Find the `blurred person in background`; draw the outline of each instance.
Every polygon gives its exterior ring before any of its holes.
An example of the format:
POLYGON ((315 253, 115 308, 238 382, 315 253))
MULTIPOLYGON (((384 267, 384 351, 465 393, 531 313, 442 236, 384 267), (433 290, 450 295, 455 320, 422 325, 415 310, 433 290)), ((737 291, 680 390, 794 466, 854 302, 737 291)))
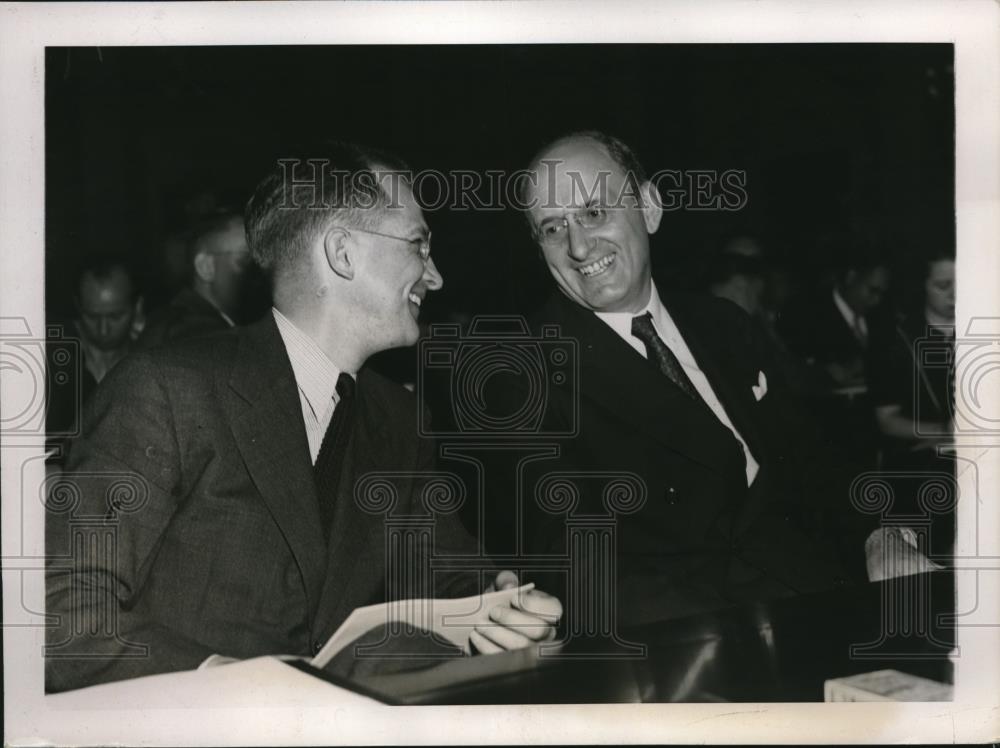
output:
POLYGON ((776 326, 778 317, 787 295, 787 278, 783 268, 767 255, 760 241, 751 236, 743 234, 730 234, 723 241, 711 259, 707 274, 707 289, 711 295, 731 301, 741 307, 750 317, 760 337, 776 373, 795 397, 806 397, 809 375, 800 359, 789 351, 776 326))
POLYGON ((75 301, 78 314, 76 329, 79 335, 85 371, 97 384, 128 353, 132 345, 135 319, 140 313, 142 301, 131 273, 123 261, 112 259, 102 259, 90 264, 80 273, 75 301))
POLYGON ((871 469, 876 465, 877 433, 868 393, 866 361, 873 333, 881 324, 881 302, 889 287, 890 273, 886 260, 872 248, 861 242, 849 242, 844 247, 838 262, 839 268, 832 286, 800 300, 782 315, 779 328, 790 350, 802 358, 811 373, 812 404, 816 415, 823 424, 827 440, 843 451, 855 470, 871 469))
POLYGON ((742 235, 728 238, 715 256, 709 272, 709 291, 714 296, 727 299, 738 305, 751 317, 763 316, 766 281, 765 271, 766 263, 763 250, 759 242, 751 237, 742 235))
MULTIPOLYGON (((955 258, 950 246, 929 253, 921 264, 922 272, 915 281, 908 308, 897 316, 895 325, 874 341, 869 359, 869 379, 872 403, 880 437, 881 467, 887 471, 954 472, 954 461, 938 453, 938 446, 951 442, 954 401, 951 384, 954 369, 955 315, 955 258)), ((932 516, 932 551, 947 553, 952 545, 954 533, 954 511, 942 511, 932 516)), ((915 497, 897 491, 896 498, 904 503, 893 510, 905 513, 920 513, 915 497)))
MULTIPOLYGON (((141 318, 142 302, 132 272, 123 260, 113 257, 97 257, 85 261, 78 275, 74 295, 75 318, 66 326, 65 337, 78 343, 79 360, 67 369, 77 382, 49 388, 50 399, 47 405, 47 432, 67 434, 76 432, 82 406, 103 379, 131 351, 137 323, 141 318)), ((60 439, 50 441, 50 447, 65 443, 60 439)))
POLYGON ((158 346, 168 341, 193 337, 226 329, 243 320, 252 262, 246 240, 242 217, 234 213, 222 212, 203 219, 196 228, 188 246, 190 282, 177 293, 167 306, 152 314, 137 346, 144 349, 158 346))

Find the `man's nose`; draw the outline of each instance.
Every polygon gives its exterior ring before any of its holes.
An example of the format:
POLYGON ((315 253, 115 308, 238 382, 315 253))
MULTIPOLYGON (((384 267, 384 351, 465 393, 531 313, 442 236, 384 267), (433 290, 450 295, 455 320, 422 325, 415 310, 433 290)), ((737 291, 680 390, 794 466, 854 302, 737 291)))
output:
POLYGON ((437 269, 432 258, 428 258, 424 268, 423 279, 428 290, 439 290, 443 285, 443 278, 437 269))
POLYGON ((574 220, 570 219, 567 226, 569 253, 572 258, 578 261, 585 260, 590 253, 592 245, 592 239, 584 229, 577 224, 574 220))
POLYGON ((105 318, 101 318, 99 322, 99 327, 98 327, 100 335, 105 336, 109 335, 110 329, 110 321, 105 318))

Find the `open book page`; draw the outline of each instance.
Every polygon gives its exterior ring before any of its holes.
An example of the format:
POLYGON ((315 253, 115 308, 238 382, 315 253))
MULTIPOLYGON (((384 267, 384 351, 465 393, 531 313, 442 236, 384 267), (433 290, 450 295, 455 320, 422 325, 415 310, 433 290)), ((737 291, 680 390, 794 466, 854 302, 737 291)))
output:
POLYGON ((355 609, 310 662, 313 667, 322 669, 347 645, 375 627, 392 622, 406 623, 425 630, 435 632, 468 653, 469 649, 469 636, 476 625, 490 624, 489 612, 494 606, 511 604, 519 608, 518 598, 534 588, 534 584, 527 584, 520 587, 462 598, 444 599, 417 599, 394 601, 355 609))

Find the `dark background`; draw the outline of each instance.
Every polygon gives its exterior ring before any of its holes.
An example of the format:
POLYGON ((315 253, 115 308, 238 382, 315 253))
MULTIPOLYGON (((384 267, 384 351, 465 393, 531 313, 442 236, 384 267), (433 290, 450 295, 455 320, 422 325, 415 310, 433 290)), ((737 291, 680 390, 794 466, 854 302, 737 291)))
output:
MULTIPOLYGON (((597 128, 616 134, 635 147, 647 169, 745 169, 749 202, 742 211, 669 212, 653 242, 654 271, 664 285, 694 286, 705 258, 728 231, 749 231, 804 284, 820 279, 842 243, 861 236, 880 246, 903 266, 930 243, 954 240, 954 100, 951 45, 815 45, 598 45, 48 48, 46 61, 47 299, 50 316, 72 312, 72 270, 86 253, 125 253, 139 268, 149 305, 160 303, 174 290, 161 258, 163 246, 201 202, 243 204, 267 161, 294 143, 319 137, 361 141, 400 154, 415 169, 517 170, 551 136, 571 130, 597 128)), ((437 210, 429 215, 436 261, 447 283, 424 309, 431 321, 448 312, 524 312, 539 302, 551 285, 516 211, 437 210)))

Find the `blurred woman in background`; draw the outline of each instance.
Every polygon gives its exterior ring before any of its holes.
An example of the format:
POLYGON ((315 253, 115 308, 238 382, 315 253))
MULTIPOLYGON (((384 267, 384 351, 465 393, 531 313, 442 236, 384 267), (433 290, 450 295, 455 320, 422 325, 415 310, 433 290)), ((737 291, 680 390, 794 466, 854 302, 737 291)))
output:
MULTIPOLYGON (((955 258, 951 251, 941 250, 927 256, 915 297, 908 312, 900 315, 888 339, 872 346, 869 363, 869 383, 881 440, 881 466, 884 471, 916 473, 954 473, 954 460, 939 454, 937 447, 952 441, 955 301, 955 258)), ((930 525, 932 553, 950 553, 954 537, 954 509, 932 512, 930 525)), ((908 480, 909 491, 896 490, 894 513, 925 513, 911 494, 916 483, 908 480)))

